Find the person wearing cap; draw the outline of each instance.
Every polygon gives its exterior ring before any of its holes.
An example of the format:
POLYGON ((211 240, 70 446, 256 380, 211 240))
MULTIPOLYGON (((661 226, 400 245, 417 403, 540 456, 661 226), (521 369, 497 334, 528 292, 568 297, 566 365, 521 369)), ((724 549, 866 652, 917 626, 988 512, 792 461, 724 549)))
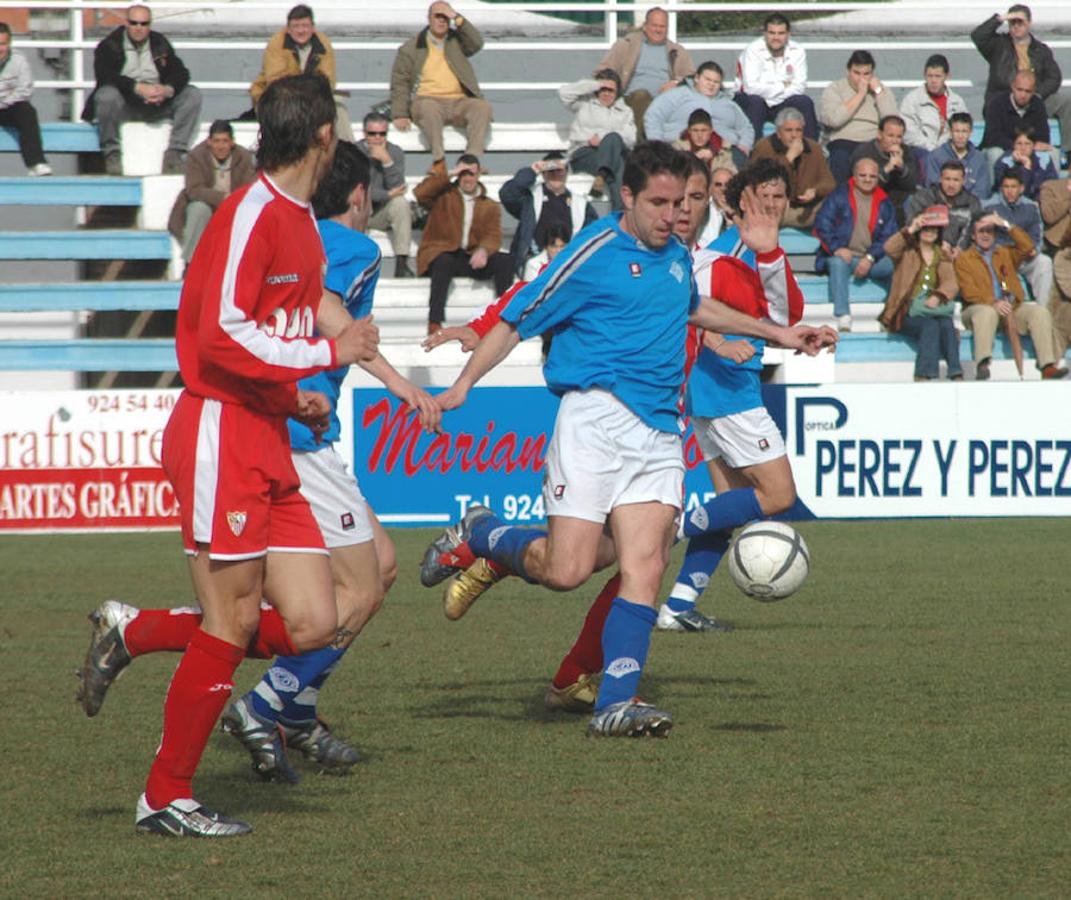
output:
POLYGON ((1050 47, 1031 34, 1032 17, 1030 8, 1022 3, 1010 6, 1005 14, 995 13, 974 29, 971 34, 972 41, 989 65, 984 102, 987 107, 993 96, 1006 91, 1016 73, 1022 71, 1033 72, 1036 78, 1036 94, 1043 101, 1047 115, 1059 119, 1063 151, 1071 149, 1071 93, 1060 90, 1063 75, 1050 47), (1005 23, 1007 27, 1006 33, 1000 30, 1005 23))
POLYGON ((586 197, 575 195, 567 186, 568 165, 561 151, 551 151, 541 159, 521 168, 499 191, 499 200, 506 211, 519 222, 509 251, 517 277, 523 277, 528 259, 544 250, 549 235, 563 227, 569 239, 598 217, 586 197))
POLYGON ((448 173, 443 159, 434 162, 427 176, 414 190, 415 199, 430 211, 417 254, 417 275, 431 277, 428 334, 439 331, 444 321, 447 297, 453 277, 493 279, 495 295, 501 295, 513 282, 513 268, 510 256, 500 250, 502 237, 500 204, 488 197, 485 186, 479 181, 480 161, 475 155, 466 153, 459 156, 457 164, 448 173))

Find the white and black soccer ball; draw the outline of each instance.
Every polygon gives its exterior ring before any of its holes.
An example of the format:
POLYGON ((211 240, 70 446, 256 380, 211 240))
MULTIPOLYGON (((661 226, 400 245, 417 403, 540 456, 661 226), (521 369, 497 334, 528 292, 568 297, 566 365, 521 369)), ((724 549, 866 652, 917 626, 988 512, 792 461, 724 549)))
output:
POLYGON ((760 601, 767 602, 783 599, 798 590, 807 578, 810 566, 809 550, 803 539, 789 524, 773 521, 758 521, 748 525, 735 537, 729 552, 729 572, 734 582, 745 594, 760 601))

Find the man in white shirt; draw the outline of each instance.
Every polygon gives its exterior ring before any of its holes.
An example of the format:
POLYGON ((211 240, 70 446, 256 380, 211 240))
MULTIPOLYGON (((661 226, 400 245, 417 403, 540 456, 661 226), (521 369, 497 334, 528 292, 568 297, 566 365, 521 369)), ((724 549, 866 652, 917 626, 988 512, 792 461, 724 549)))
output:
POLYGON ((33 88, 32 76, 29 64, 25 57, 11 50, 11 28, 6 23, 0 22, 0 126, 14 127, 18 133, 20 151, 30 176, 51 176, 52 171, 44 156, 40 129, 36 110, 30 102, 33 88))
POLYGON ((805 123, 804 136, 812 140, 818 140, 818 125, 813 101, 806 95, 807 69, 806 52, 802 47, 790 39, 790 22, 784 14, 774 13, 765 18, 763 36, 750 43, 740 55, 737 65, 737 92, 734 98, 750 120, 757 140, 762 136, 765 122, 773 120, 777 113, 785 107, 793 107, 803 114, 805 123))

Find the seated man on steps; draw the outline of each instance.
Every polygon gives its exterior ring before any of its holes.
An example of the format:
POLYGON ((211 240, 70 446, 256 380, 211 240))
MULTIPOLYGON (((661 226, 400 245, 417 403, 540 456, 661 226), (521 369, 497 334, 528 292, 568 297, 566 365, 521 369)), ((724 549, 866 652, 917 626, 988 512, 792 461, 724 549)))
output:
POLYGON ((371 169, 371 196, 373 212, 368 224, 368 228, 389 231, 395 259, 394 278, 414 278, 408 262, 412 238, 412 210, 406 197, 405 156, 403 149, 387 139, 389 120, 384 114, 373 111, 366 115, 363 122, 364 137, 356 146, 368 157, 371 169))
POLYGON ((487 196, 486 188, 479 181, 480 164, 477 157, 468 153, 460 155, 456 166, 448 174, 443 160, 434 163, 428 175, 413 191, 417 201, 430 210, 417 255, 417 275, 431 277, 428 334, 434 334, 444 323, 447 297, 452 279, 459 276, 480 279, 493 279, 495 295, 501 295, 514 280, 510 256, 501 251, 501 209, 499 204, 487 196))
POLYGON ((146 5, 133 5, 126 10, 126 25, 114 30, 97 45, 94 52, 94 70, 96 86, 87 101, 81 117, 87 121, 96 121, 107 174, 120 176, 123 172, 119 131, 122 122, 172 120, 170 139, 163 160, 163 174, 182 174, 187 150, 198 125, 201 108, 201 95, 198 89, 189 83, 189 72, 168 41, 161 33, 151 30, 152 14, 146 5))
POLYGON ((21 156, 30 176, 47 176, 53 173, 44 156, 42 138, 36 110, 30 101, 33 89, 32 73, 28 62, 24 56, 11 50, 11 29, 7 23, 0 22, 0 125, 16 128, 21 156))

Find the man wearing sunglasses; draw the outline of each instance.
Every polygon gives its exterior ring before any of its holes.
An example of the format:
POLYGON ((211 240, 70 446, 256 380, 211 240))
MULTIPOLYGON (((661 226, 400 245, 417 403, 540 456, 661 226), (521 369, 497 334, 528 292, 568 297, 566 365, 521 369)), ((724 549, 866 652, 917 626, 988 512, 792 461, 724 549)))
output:
POLYGON ((372 111, 363 120, 364 137, 356 145, 368 158, 370 163, 370 195, 372 203, 372 214, 367 226, 372 229, 389 231, 395 259, 394 278, 412 278, 414 274, 408 265, 413 221, 411 208, 406 198, 405 155, 403 149, 387 139, 389 120, 383 113, 372 111))
POLYGON ((148 6, 137 5, 127 8, 124 25, 114 30, 98 44, 94 52, 95 89, 90 95, 82 114, 83 121, 96 121, 107 174, 122 175, 119 127, 124 121, 147 121, 172 120, 172 130, 162 166, 164 174, 183 174, 186 153, 199 121, 202 100, 199 90, 191 84, 188 70, 175 53, 167 38, 151 29, 152 17, 148 6))
POLYGON ((391 107, 395 128, 405 132, 414 121, 425 136, 433 161, 444 159, 443 126, 450 125, 464 129, 467 137, 466 154, 481 155, 485 148, 487 131, 492 118, 492 106, 483 97, 474 71, 468 59, 483 47, 483 38, 474 25, 455 11, 449 3, 438 0, 429 7, 428 26, 400 47, 393 65, 391 80, 391 107))

